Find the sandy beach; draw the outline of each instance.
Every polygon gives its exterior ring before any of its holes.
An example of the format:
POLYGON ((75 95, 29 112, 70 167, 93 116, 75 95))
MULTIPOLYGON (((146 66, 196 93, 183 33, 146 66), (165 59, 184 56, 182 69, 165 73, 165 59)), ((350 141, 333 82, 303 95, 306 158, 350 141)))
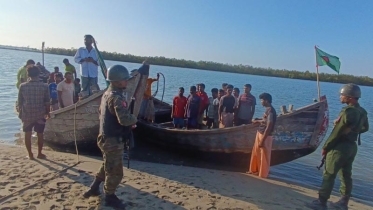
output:
MULTIPOLYGON (((317 191, 295 185, 268 179, 262 179, 240 173, 152 163, 136 161, 131 161, 131 169, 124 168, 124 178, 116 194, 128 204, 127 209, 277 209, 307 209, 305 203, 311 201, 317 197, 317 191)), ((92 197, 86 200, 81 196, 93 180, 93 175, 101 163, 101 159, 96 157, 79 156, 80 161, 77 165, 77 155, 50 151, 44 151, 47 156, 46 160, 36 160, 32 161, 25 158, 26 153, 24 147, 16 146, 0 145, 0 152, 1 163, 0 172, 0 209, 111 209, 104 206, 101 197, 92 197)), ((372 209, 373 207, 352 200, 349 207, 357 210, 372 209)), ((339 197, 333 196, 330 201, 336 201, 339 197)))

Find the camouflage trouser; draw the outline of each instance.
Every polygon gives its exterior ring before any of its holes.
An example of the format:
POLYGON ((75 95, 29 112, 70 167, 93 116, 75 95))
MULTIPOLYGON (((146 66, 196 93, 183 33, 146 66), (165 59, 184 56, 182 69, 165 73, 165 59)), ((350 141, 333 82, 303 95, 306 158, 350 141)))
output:
POLYGON ((337 174, 339 175, 341 182, 340 188, 340 192, 342 196, 351 196, 352 188, 352 165, 355 157, 357 153, 357 146, 355 142, 342 142, 338 144, 334 148, 327 153, 325 164, 325 169, 323 175, 323 180, 322 185, 319 191, 319 196, 325 199, 329 199, 334 186, 334 182, 337 174))
POLYGON ((105 194, 113 194, 120 183, 123 177, 123 155, 124 145, 121 137, 115 137, 105 138, 99 135, 98 140, 98 146, 101 150, 103 155, 103 162, 99 170, 96 175, 100 179, 104 180, 104 190, 105 194))

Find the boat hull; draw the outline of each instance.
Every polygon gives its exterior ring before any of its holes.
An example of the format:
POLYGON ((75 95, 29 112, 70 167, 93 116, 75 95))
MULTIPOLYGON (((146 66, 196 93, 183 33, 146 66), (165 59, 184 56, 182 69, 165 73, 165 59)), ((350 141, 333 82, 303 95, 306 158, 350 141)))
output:
MULTIPOLYGON (((46 125, 44 133, 44 138, 47 145, 63 147, 76 144, 81 147, 85 147, 89 145, 96 145, 96 141, 99 131, 99 109, 102 95, 107 90, 102 90, 85 99, 81 100, 75 104, 50 113, 51 118, 46 121, 46 125)), ((127 104, 131 104, 131 98, 135 97, 134 109, 133 114, 138 115, 146 85, 146 81, 149 74, 149 65, 144 65, 139 70, 140 74, 135 77, 132 77, 128 82, 125 92, 127 104)))
MULTIPOLYGON (((156 123, 152 124, 145 121, 139 121, 137 132, 141 139, 169 148, 180 150, 186 150, 190 151, 225 154, 243 154, 245 157, 251 153, 254 143, 257 131, 257 126, 253 125, 243 125, 229 128, 202 130, 184 130, 171 128, 170 123, 156 123)), ((296 110, 294 112, 278 116, 273 136, 272 157, 272 163, 277 164, 290 161, 309 154, 316 150, 319 145, 322 141, 327 131, 329 121, 328 106, 326 98, 324 100, 296 110)), ((162 114, 156 115, 156 120, 161 117, 166 122, 171 114, 163 111, 162 114)), ((159 101, 155 101, 156 107, 161 105, 159 101)), ((165 105, 163 102, 161 106, 165 110, 165 105)))

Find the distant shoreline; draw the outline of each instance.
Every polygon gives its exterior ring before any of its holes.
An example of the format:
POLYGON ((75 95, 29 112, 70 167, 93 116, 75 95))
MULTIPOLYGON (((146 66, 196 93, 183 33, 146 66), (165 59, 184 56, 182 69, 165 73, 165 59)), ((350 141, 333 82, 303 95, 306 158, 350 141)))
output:
POLYGON ((34 48, 19 47, 7 46, 1 46, 0 44, 0 49, 15 50, 21 51, 36 52, 40 52, 42 51, 34 48))
MULTIPOLYGON (((102 51, 101 54, 105 60, 135 63, 141 63, 145 60, 154 65, 194 69, 214 71, 222 72, 237 73, 243 74, 265 76, 283 78, 317 81, 315 73, 309 71, 303 72, 292 70, 278 69, 255 67, 248 65, 236 65, 226 64, 209 61, 195 61, 171 58, 167 58, 160 56, 152 57, 140 56, 102 51)), ((373 78, 366 76, 357 76, 342 74, 332 74, 320 73, 319 76, 321 82, 327 82, 343 84, 350 83, 354 83, 358 85, 369 86, 373 86, 373 78)), ((44 53, 50 54, 70 56, 74 56, 77 50, 73 48, 69 49, 59 48, 46 48, 44 53)), ((31 48, 8 46, 0 45, 0 49, 18 50, 22 51, 37 52, 41 52, 41 50, 31 48)))

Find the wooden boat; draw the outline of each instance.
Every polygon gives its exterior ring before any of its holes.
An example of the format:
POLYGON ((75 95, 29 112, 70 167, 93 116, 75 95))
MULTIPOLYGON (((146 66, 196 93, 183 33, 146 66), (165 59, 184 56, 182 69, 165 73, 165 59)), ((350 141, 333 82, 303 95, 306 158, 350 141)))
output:
MULTIPOLYGON (((73 146, 75 143, 75 139, 78 146, 95 145, 99 130, 99 109, 101 101, 101 98, 105 90, 101 90, 85 99, 79 101, 75 104, 50 113, 51 118, 46 121, 44 136, 45 142, 51 146, 66 147, 73 146)), ((128 83, 125 93, 126 91, 127 104, 130 104, 132 96, 135 98, 134 109, 133 114, 138 115, 146 85, 146 81, 149 74, 149 65, 144 65, 138 70, 139 74, 131 78, 128 83)))
MULTIPOLYGON (((142 120, 138 122, 137 134, 147 134, 140 137, 151 142, 171 148, 191 151, 196 152, 222 154, 242 154, 246 157, 251 153, 254 143, 257 130, 257 126, 253 125, 244 125, 228 128, 201 130, 192 130, 174 129, 170 118, 171 112, 171 106, 154 98, 156 114, 155 117, 155 123, 150 123, 142 120)), ((329 121, 328 104, 325 96, 320 101, 293 111, 289 113, 279 115, 277 119, 273 136, 274 139, 272 149, 272 165, 287 162, 311 153, 316 150, 326 134, 329 121)))

